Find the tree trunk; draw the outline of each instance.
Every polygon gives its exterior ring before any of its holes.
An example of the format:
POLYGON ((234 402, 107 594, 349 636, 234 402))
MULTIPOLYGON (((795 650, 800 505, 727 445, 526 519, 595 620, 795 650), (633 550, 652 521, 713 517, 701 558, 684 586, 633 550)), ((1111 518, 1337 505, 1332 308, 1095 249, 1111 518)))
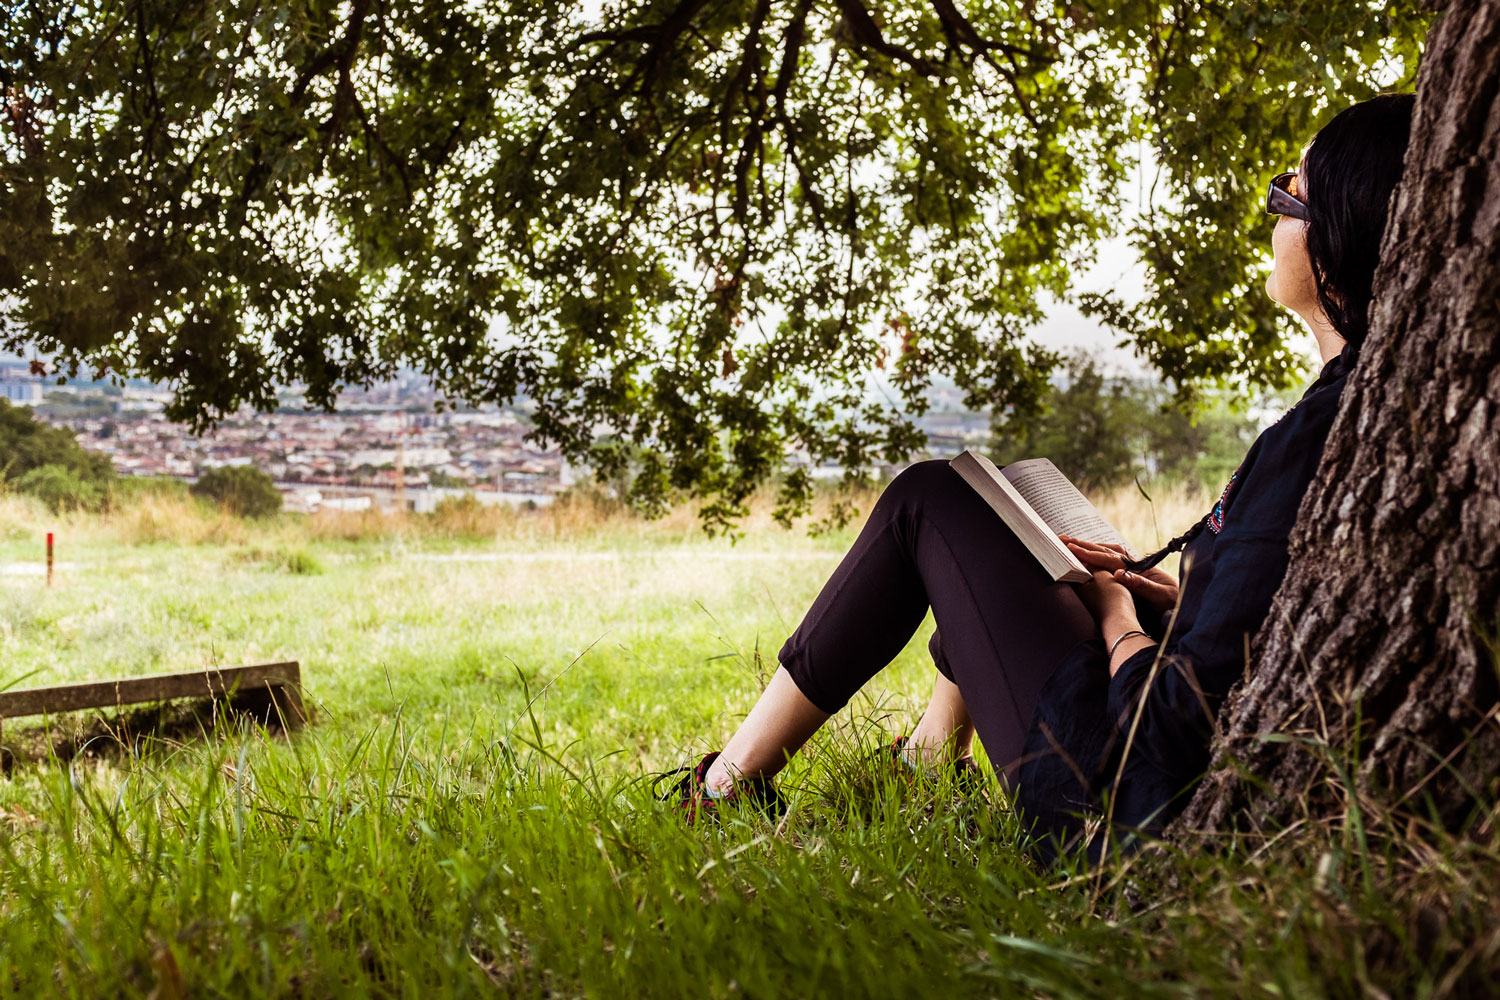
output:
POLYGON ((1429 801, 1445 824, 1460 823, 1477 799, 1492 801, 1500 765, 1500 654, 1500 286, 1500 0, 1460 0, 1449 5, 1428 37, 1419 77, 1413 133, 1382 245, 1370 331, 1292 538, 1290 567, 1256 642, 1248 678, 1224 706, 1213 767, 1176 826, 1175 832, 1265 829, 1344 808, 1351 792, 1425 813, 1429 801))

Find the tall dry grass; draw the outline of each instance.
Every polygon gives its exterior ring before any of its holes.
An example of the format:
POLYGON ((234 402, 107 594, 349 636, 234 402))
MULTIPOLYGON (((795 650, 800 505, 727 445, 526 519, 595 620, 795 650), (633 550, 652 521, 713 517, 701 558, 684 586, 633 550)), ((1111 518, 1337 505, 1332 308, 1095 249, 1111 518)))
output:
MULTIPOLYGON (((53 513, 32 497, 0 492, 0 541, 29 537, 50 524, 79 535, 130 545, 222 545, 445 540, 544 545, 559 543, 694 543, 705 539, 699 503, 687 499, 674 505, 661 517, 650 518, 598 490, 582 489, 562 494, 554 503, 533 509, 507 506, 485 506, 470 498, 445 502, 431 514, 335 511, 252 520, 230 515, 191 496, 149 492, 118 500, 103 514, 76 512, 53 513)), ((1153 488, 1150 498, 1133 485, 1093 499, 1100 510, 1140 552, 1154 550, 1202 516, 1213 500, 1201 487, 1189 483, 1153 488)), ((820 491, 809 514, 798 519, 791 530, 800 533, 828 526, 830 514, 840 505, 854 514, 846 525, 832 530, 833 537, 848 537, 859 530, 881 492, 876 488, 820 491)), ((749 539, 776 536, 785 530, 772 516, 777 503, 773 487, 754 493, 734 530, 749 539)))
MULTIPOLYGON (((378 511, 331 511, 308 515, 287 514, 259 521, 229 515, 192 498, 149 493, 119 501, 104 515, 53 515, 29 497, 0 496, 0 536, 8 529, 32 534, 37 524, 59 522, 132 546, 168 542, 183 544, 244 544, 248 542, 349 542, 443 539, 543 544, 562 541, 633 540, 661 542, 701 540, 704 536, 698 502, 682 501, 657 518, 648 517, 599 491, 581 490, 562 494, 554 503, 532 509, 507 505, 487 506, 467 497, 442 503, 434 513, 420 514, 378 511)), ((820 496, 798 526, 806 526, 827 518, 835 503, 851 504, 859 513, 858 525, 878 496, 878 490, 854 490, 820 496)), ((747 514, 735 527, 748 536, 780 529, 772 517, 775 504, 774 490, 767 488, 750 498, 747 514)))
POLYGON ((29 538, 34 534, 37 525, 48 522, 51 515, 40 501, 32 497, 6 492, 0 488, 0 541, 19 540, 29 538))
POLYGON ((116 499, 102 512, 75 510, 53 511, 35 497, 0 489, 0 541, 29 539, 39 531, 62 530, 76 537, 89 537, 131 545, 143 545, 166 542, 180 544, 232 544, 244 542, 255 529, 254 525, 189 496, 149 492, 116 499))
POLYGON ((247 540, 253 529, 250 522, 192 498, 149 493, 117 503, 99 521, 100 529, 114 539, 127 544, 139 545, 169 542, 180 544, 240 544, 247 540))

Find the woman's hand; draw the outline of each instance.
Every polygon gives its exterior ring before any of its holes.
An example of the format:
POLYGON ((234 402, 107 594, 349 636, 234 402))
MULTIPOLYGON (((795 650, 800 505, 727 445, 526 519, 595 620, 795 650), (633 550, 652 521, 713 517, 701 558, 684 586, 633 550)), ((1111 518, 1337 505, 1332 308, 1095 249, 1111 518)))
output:
POLYGON ((1132 595, 1111 573, 1101 570, 1095 570, 1090 581, 1079 586, 1078 594, 1102 629, 1118 631, 1140 628, 1132 595))
POLYGON ((1095 570, 1090 581, 1079 586, 1079 595, 1099 624, 1101 634, 1109 650, 1109 673, 1112 678, 1128 659, 1141 650, 1155 645, 1156 641, 1142 630, 1131 593, 1113 574, 1104 570, 1095 570))
POLYGON ((1086 541, 1061 534, 1059 537, 1087 569, 1096 574, 1101 571, 1111 574, 1116 581, 1131 593, 1140 597, 1156 610, 1163 613, 1169 612, 1176 605, 1178 597, 1178 583, 1170 574, 1155 567, 1138 573, 1128 571, 1125 567, 1128 556, 1122 547, 1086 541))

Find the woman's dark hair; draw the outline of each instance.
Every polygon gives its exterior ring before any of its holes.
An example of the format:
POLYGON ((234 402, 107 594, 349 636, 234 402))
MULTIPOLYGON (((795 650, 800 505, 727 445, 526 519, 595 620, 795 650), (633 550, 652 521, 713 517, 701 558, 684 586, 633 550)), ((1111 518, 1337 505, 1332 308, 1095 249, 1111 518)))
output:
MULTIPOLYGON (((1310 215, 1304 231, 1319 305, 1347 345, 1343 351, 1345 363, 1351 362, 1368 334, 1368 315, 1381 243, 1394 190, 1401 176, 1415 101, 1413 94, 1386 94, 1362 102, 1340 112, 1316 134, 1307 151, 1304 170, 1307 190, 1302 193, 1310 215)), ((1125 565, 1133 572, 1151 568, 1172 553, 1181 550, 1204 530, 1210 515, 1206 515, 1159 551, 1125 565)))
POLYGON ((1373 281, 1393 192, 1401 176, 1415 99, 1413 94, 1385 94, 1357 104, 1339 113, 1316 134, 1307 151, 1304 169, 1309 220, 1304 231, 1319 304, 1339 334, 1357 351, 1367 335, 1373 281))
POLYGON ((1154 567, 1169 555, 1182 549, 1199 535, 1207 526, 1211 513, 1206 514, 1184 533, 1175 537, 1165 546, 1159 550, 1138 560, 1123 560, 1127 571, 1137 573, 1154 567))

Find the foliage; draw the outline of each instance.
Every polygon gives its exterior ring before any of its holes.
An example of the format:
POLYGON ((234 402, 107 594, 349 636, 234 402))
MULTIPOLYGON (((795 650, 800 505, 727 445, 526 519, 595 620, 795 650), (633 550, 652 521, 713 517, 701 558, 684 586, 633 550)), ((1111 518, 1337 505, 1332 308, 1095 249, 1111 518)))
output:
MULTIPOLYGON (((1333 111, 1386 85, 1409 88, 1428 15, 1414 0, 1306 5, 995 2, 960 8, 950 0, 623 0, 605 5, 437 1, 419 4, 137 0, 82 4, 9 4, 0 15, 0 294, 10 305, 4 345, 53 352, 64 371, 143 375, 176 387, 170 414, 203 426, 243 404, 273 408, 277 384, 302 383, 312 404, 332 406, 340 390, 415 365, 458 401, 533 400, 538 434, 610 475, 622 454, 602 436, 649 449, 633 488, 640 501, 682 488, 710 498, 708 524, 723 524, 793 448, 852 467, 905 459, 921 442, 909 423, 933 374, 950 373, 975 406, 1030 408, 1044 391, 1053 356, 1026 338, 1046 294, 1066 299, 1101 238, 1126 230, 1150 266, 1146 298, 1132 305, 1110 292, 1078 299, 1183 386, 1223 378, 1283 384, 1297 365, 1280 340, 1290 321, 1258 292, 1269 241, 1260 191, 1333 111), (894 409, 866 398, 866 378, 880 366, 892 371, 908 405, 894 409), (1119 193, 1138 166, 1145 200, 1133 221, 1119 193)), ((795 510, 810 496, 806 477, 788 477, 782 500, 795 510)))
POLYGON ((190 489, 191 494, 210 500, 231 513, 246 517, 267 517, 281 512, 283 500, 271 477, 262 470, 250 464, 215 468, 204 471, 190 489))
POLYGON ((85 451, 70 431, 39 422, 28 408, 11 405, 8 400, 0 399, 0 483, 41 498, 52 510, 98 509, 105 503, 116 480, 112 465, 107 457, 85 451))
POLYGON ((1255 438, 1255 421, 1235 409, 1226 394, 1215 395, 1194 411, 1175 405, 1170 392, 1153 381, 1106 375, 1092 356, 1076 353, 1067 358, 1065 376, 1050 388, 1037 415, 1020 420, 1013 416, 999 418, 990 451, 1001 464, 1034 457, 1048 457, 1085 492, 1105 491, 1141 478, 1171 482, 1187 479, 1215 490, 1226 481, 1255 438))
POLYGON ((473 484, 467 480, 440 470, 434 470, 428 473, 428 482, 430 486, 437 488, 471 489, 473 484))
POLYGON ((296 575, 317 575, 325 572, 325 567, 315 554, 301 545, 283 545, 273 548, 253 546, 235 551, 233 557, 238 562, 255 565, 276 571, 296 575))
POLYGON ((78 477, 91 483, 106 484, 114 478, 112 466, 107 457, 85 451, 77 442, 73 434, 64 428, 51 426, 36 419, 28 407, 13 406, 8 400, 0 399, 0 479, 15 480, 31 470, 44 466, 60 466, 73 471, 78 477))
POLYGON ((84 478, 76 469, 65 465, 49 464, 33 468, 15 480, 15 488, 20 492, 32 495, 43 501, 54 512, 99 509, 109 496, 97 481, 84 478))
POLYGON ((316 556, 303 549, 285 549, 280 551, 274 561, 276 566, 283 571, 296 575, 316 575, 324 572, 324 566, 316 556))
POLYGON ((172 498, 184 498, 190 493, 190 486, 183 479, 167 476, 124 476, 116 479, 111 489, 111 498, 113 503, 128 504, 147 497, 172 498))
POLYGON ((1003 464, 1030 457, 1048 457, 1084 491, 1096 491, 1129 480, 1136 471, 1135 462, 1140 456, 1135 444, 1150 415, 1145 401, 1129 380, 1106 378, 1093 360, 1076 358, 1069 363, 1066 379, 1046 395, 1040 415, 1020 422, 1013 417, 1003 423, 1008 432, 999 436, 993 446, 996 460, 1003 464))
MULTIPOLYGON (((1218 494, 1245 456, 1256 435, 1257 424, 1244 409, 1242 402, 1226 394, 1217 394, 1209 398, 1204 406, 1186 410, 1167 397, 1159 386, 1141 386, 1152 410, 1143 428, 1143 450, 1147 467, 1155 477, 1170 479, 1192 479, 1218 494)), ((1295 402, 1295 396, 1285 391, 1261 396, 1275 410, 1283 412, 1295 402)))
POLYGON ((452 537, 482 538, 494 536, 496 516, 470 492, 466 492, 455 496, 447 497, 439 501, 430 515, 432 526, 437 532, 452 537))

